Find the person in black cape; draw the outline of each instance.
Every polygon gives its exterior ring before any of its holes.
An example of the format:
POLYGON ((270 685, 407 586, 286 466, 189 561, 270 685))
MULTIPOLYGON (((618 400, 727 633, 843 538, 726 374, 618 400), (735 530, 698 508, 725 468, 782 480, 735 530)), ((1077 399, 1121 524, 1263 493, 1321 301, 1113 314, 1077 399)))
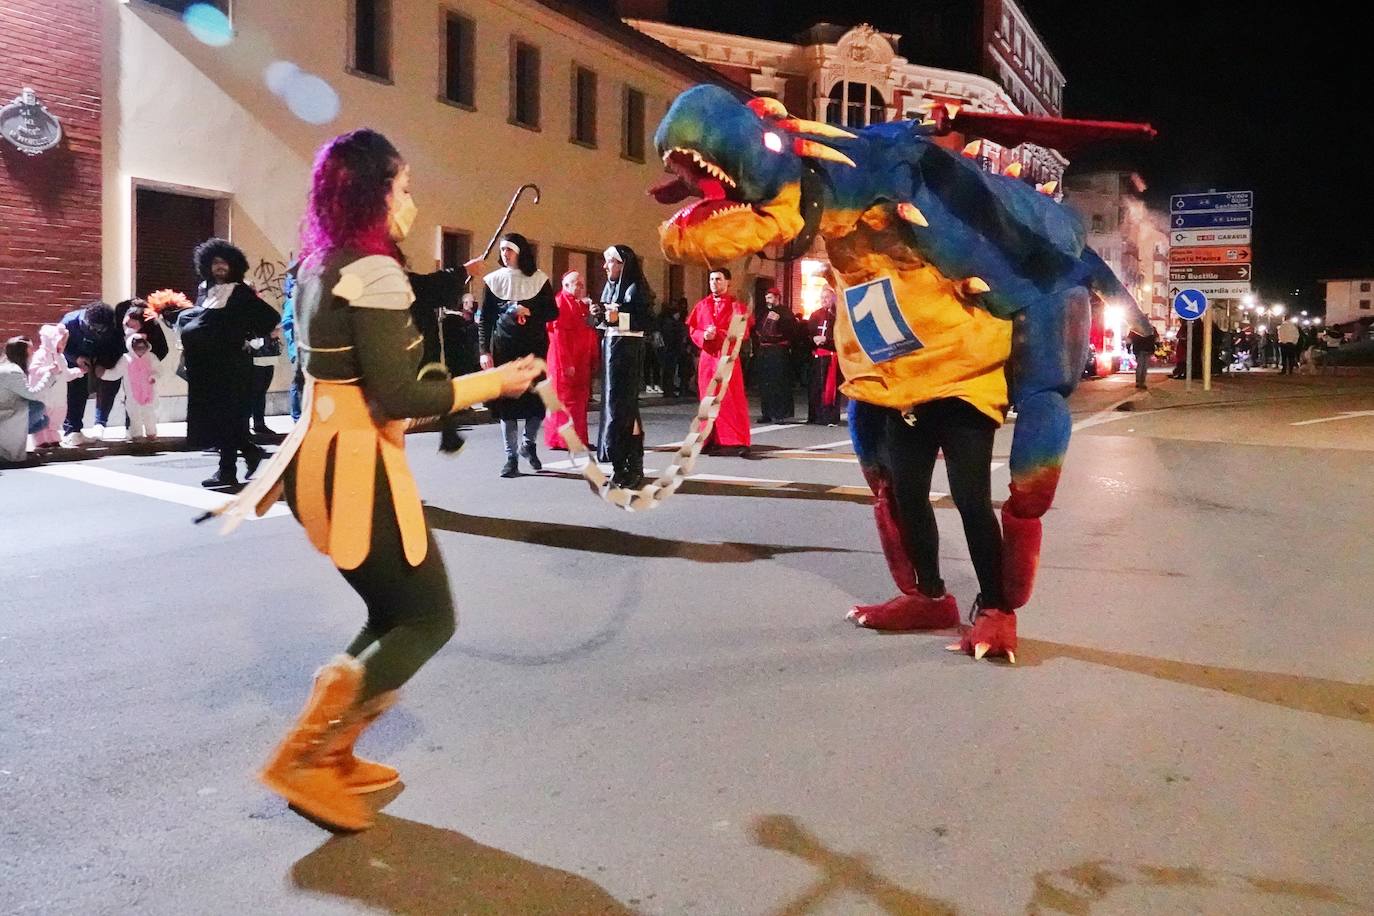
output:
POLYGON ((198 246, 193 257, 203 283, 195 306, 178 316, 177 327, 182 344, 188 390, 187 405, 187 443, 193 447, 213 447, 219 451, 219 466, 215 475, 201 483, 206 487, 237 487, 237 457, 244 457, 248 477, 254 473, 265 454, 250 435, 253 388, 253 360, 248 349, 250 340, 265 338, 279 322, 281 316, 243 281, 249 265, 242 251, 224 239, 212 238, 198 246))
POLYGON ((781 293, 775 286, 767 291, 762 308, 757 309, 755 320, 755 356, 753 364, 755 383, 759 393, 761 405, 761 422, 767 423, 790 421, 794 417, 792 351, 799 333, 798 324, 790 309, 783 304, 781 293))

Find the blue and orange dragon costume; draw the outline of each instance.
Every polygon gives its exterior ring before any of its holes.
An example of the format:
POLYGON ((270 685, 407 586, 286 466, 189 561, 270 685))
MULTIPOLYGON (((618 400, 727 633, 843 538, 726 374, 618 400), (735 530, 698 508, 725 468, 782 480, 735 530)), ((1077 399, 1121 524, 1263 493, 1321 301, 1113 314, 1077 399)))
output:
POLYGON ((894 481, 905 469, 883 459, 873 410, 899 411, 914 423, 913 405, 957 398, 1000 425, 1010 405, 1017 411, 1010 457, 1010 497, 1002 504, 1001 607, 975 606, 957 649, 973 655, 1016 657, 1016 611, 1030 599, 1040 555, 1043 516, 1053 503, 1072 429, 1068 403, 1087 356, 1094 296, 1123 306, 1131 327, 1146 334, 1150 326, 1127 290, 1085 241, 1077 215, 1052 197, 1053 190, 980 168, 972 150, 949 149, 935 141, 958 131, 1011 145, 1030 140, 1065 151, 1098 141, 1153 136, 1149 126, 1025 118, 934 106, 927 120, 889 122, 852 131, 792 117, 775 98, 740 100, 720 86, 696 86, 678 96, 656 132, 655 143, 672 175, 650 192, 663 204, 699 197, 660 226, 661 246, 669 260, 713 267, 784 245, 785 257, 800 256, 819 233, 841 287, 835 339, 847 395, 852 399, 851 433, 863 473, 873 492, 880 541, 900 594, 890 602, 850 611, 857 623, 889 629, 895 619, 915 627, 948 628, 960 619, 952 596, 936 603, 918 593, 909 538, 894 504, 894 481))

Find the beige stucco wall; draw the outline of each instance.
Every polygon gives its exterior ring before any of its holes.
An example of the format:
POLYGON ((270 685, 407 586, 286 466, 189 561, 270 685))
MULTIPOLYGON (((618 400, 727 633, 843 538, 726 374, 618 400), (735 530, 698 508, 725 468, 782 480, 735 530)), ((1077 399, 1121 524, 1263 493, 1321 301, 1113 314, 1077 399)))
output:
MULTIPOLYGON (((414 270, 434 269, 440 226, 470 230, 480 251, 521 183, 536 182, 543 192, 540 205, 523 202, 510 226, 538 243, 540 267, 551 274, 554 245, 599 250, 612 243, 627 243, 646 256, 646 273, 661 294, 665 287, 666 263, 658 249, 656 227, 670 212, 644 193, 663 173, 650 145, 653 128, 688 80, 537 4, 510 0, 393 0, 392 86, 347 73, 349 33, 347 0, 233 0, 234 41, 221 49, 192 38, 178 18, 139 1, 99 0, 107 7, 103 296, 112 302, 129 296, 132 268, 131 187, 141 181, 226 195, 230 235, 252 262, 286 260, 295 248, 313 152, 330 136, 365 125, 385 132, 411 163, 419 217, 404 248, 414 270), (476 22, 475 112, 440 102, 441 15, 450 8, 476 22), (299 121, 265 85, 264 70, 279 59, 323 77, 341 97, 340 117, 318 127, 299 121), (509 48, 513 34, 541 50, 541 128, 538 132, 508 124, 509 48), (598 72, 597 150, 569 143, 571 70, 574 61, 598 72), (622 92, 626 84, 646 93, 647 163, 634 163, 621 157, 622 92)), ((705 293, 700 270, 687 270, 688 297, 705 293)))

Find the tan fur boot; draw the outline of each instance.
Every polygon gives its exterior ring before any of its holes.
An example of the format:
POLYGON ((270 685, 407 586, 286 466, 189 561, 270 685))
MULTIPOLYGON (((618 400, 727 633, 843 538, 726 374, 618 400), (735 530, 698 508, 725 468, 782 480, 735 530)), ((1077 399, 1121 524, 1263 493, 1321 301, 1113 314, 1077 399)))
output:
POLYGON ((358 757, 354 754, 354 747, 360 735, 393 705, 398 695, 397 690, 380 694, 351 711, 329 755, 329 762, 340 774, 350 794, 364 794, 378 791, 394 785, 399 781, 399 772, 391 766, 358 757))
POLYGON ((363 667, 356 659, 340 654, 317 671, 313 688, 299 719, 259 774, 260 781, 300 810, 321 822, 346 830, 361 830, 371 826, 374 815, 350 790, 342 774, 331 758, 340 742, 345 728, 352 719, 362 685, 363 667))

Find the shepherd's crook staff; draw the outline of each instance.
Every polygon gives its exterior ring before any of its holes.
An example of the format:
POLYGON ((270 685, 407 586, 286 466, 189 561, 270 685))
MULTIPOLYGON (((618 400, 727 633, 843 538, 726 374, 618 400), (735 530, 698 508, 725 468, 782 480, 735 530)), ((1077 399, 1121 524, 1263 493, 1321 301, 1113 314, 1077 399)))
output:
MULTIPOLYGON (((526 190, 533 190, 533 203, 537 205, 540 201, 540 191, 537 185, 533 183, 526 183, 517 189, 498 227, 488 243, 482 255, 482 260, 486 260, 496 245, 500 236, 508 224, 518 202, 526 190)), ((443 331, 442 314, 439 315, 439 322, 440 364, 447 368, 446 349, 446 343, 443 331)), ((464 288, 469 285, 472 278, 470 274, 465 278, 464 288)))

